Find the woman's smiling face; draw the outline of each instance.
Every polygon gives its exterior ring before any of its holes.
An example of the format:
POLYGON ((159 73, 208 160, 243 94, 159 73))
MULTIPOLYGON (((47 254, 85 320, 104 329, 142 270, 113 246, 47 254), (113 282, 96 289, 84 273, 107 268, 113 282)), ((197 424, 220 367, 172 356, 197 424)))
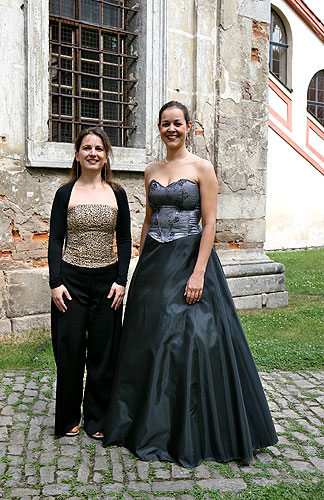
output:
POLYGON ((162 141, 166 144, 167 147, 173 147, 178 148, 185 144, 186 136, 191 127, 191 124, 187 125, 185 119, 184 114, 182 110, 176 107, 172 107, 164 110, 161 117, 161 123, 158 125, 162 141))
POLYGON ((79 151, 76 151, 75 154, 77 160, 80 164, 82 169, 100 171, 107 161, 107 154, 104 147, 103 143, 100 137, 94 134, 87 134, 83 139, 80 146, 79 151))

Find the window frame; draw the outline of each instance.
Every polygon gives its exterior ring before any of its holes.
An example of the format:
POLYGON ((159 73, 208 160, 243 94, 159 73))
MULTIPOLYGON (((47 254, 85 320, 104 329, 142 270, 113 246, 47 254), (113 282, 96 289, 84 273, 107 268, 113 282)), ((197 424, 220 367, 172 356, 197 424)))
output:
POLYGON ((320 69, 322 70, 317 71, 312 77, 307 88, 307 112, 315 119, 320 123, 322 127, 324 127, 324 116, 322 121, 320 120, 311 110, 310 112, 309 106, 314 106, 315 108, 315 112, 317 112, 318 107, 322 108, 323 110, 323 115, 324 115, 324 99, 321 103, 321 101, 310 101, 308 98, 308 94, 310 85, 314 77, 316 78, 315 81, 315 93, 317 97, 318 95, 318 77, 320 73, 323 73, 323 78, 324 76, 324 69, 320 69))
MULTIPOLYGON (((73 143, 53 142, 48 142, 49 102, 49 0, 28 0, 26 7, 27 67, 26 77, 27 81, 26 163, 26 167, 70 168, 74 154, 74 147, 73 143)), ((113 169, 127 171, 144 171, 147 163, 153 159, 153 155, 161 154, 162 146, 156 139, 158 134, 156 123, 159 109, 166 100, 167 88, 167 0, 147 0, 144 4, 142 16, 145 16, 145 29, 141 35, 145 41, 145 49, 144 53, 146 68, 145 95, 142 101, 145 105, 145 122, 144 127, 145 147, 113 147, 114 158, 113 169), (156 85, 149 85, 152 81, 160 83, 156 85)))
MULTIPOLYGON (((288 83, 288 67, 289 47, 289 43, 284 44, 279 42, 272 41, 273 25, 273 14, 276 14, 279 18, 282 24, 285 32, 286 39, 288 43, 288 33, 284 22, 280 13, 271 6, 270 21, 270 29, 269 52, 269 70, 272 75, 276 78, 289 90, 288 83), (277 74, 273 72, 273 48, 274 46, 286 49, 285 79, 284 82, 277 74)), ((280 65, 280 58, 279 60, 279 67, 280 65)))

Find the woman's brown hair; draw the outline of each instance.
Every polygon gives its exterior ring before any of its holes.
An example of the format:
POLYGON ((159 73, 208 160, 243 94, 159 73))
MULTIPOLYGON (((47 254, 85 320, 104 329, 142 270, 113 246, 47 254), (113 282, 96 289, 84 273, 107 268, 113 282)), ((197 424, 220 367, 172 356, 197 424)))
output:
MULTIPOLYGON (((79 152, 80 147, 83 140, 87 135, 95 135, 99 137, 103 143, 104 149, 107 155, 107 161, 101 170, 101 179, 112 187, 116 189, 120 188, 119 184, 113 181, 113 177, 111 169, 110 160, 113 156, 112 147, 108 136, 104 130, 99 127, 91 127, 81 130, 77 137, 75 141, 75 151, 79 152)), ((71 176, 68 182, 76 181, 80 176, 82 172, 80 164, 75 157, 72 164, 71 176)))

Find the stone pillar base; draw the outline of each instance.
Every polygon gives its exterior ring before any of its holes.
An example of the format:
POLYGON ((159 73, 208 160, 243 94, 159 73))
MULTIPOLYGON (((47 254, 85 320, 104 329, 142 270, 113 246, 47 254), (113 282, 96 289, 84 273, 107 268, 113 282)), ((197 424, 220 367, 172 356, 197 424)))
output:
POLYGON ((285 291, 285 286, 284 265, 273 261, 266 255, 264 249, 249 249, 247 250, 220 250, 217 252, 222 264, 227 281, 235 304, 238 309, 263 308, 261 307, 273 308, 288 305, 288 292, 285 291))

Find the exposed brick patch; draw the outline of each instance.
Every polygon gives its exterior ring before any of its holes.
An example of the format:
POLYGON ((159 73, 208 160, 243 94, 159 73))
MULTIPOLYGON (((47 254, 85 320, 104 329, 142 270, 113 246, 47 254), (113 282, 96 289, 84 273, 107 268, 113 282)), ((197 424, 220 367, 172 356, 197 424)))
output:
POLYGON ((258 20, 253 20, 252 29, 253 35, 257 37, 265 38, 265 39, 269 40, 269 24, 264 22, 256 21, 258 20))
POLYGON ((251 84, 250 86, 249 82, 242 82, 242 96, 243 100, 250 100, 252 99, 252 95, 250 91, 251 84))
POLYGON ((242 244, 243 244, 243 240, 239 240, 241 241, 233 241, 228 243, 229 247, 231 250, 236 249, 240 249, 242 244))
POLYGON ((260 50, 256 48, 252 48, 251 51, 251 61, 254 62, 259 62, 261 61, 259 51, 260 50))
POLYGON ((47 232, 45 233, 34 232, 32 236, 32 239, 35 241, 47 241, 48 239, 48 234, 47 232))
POLYGON ((0 195, 0 200, 4 200, 5 198, 5 196, 4 195, 0 195))

